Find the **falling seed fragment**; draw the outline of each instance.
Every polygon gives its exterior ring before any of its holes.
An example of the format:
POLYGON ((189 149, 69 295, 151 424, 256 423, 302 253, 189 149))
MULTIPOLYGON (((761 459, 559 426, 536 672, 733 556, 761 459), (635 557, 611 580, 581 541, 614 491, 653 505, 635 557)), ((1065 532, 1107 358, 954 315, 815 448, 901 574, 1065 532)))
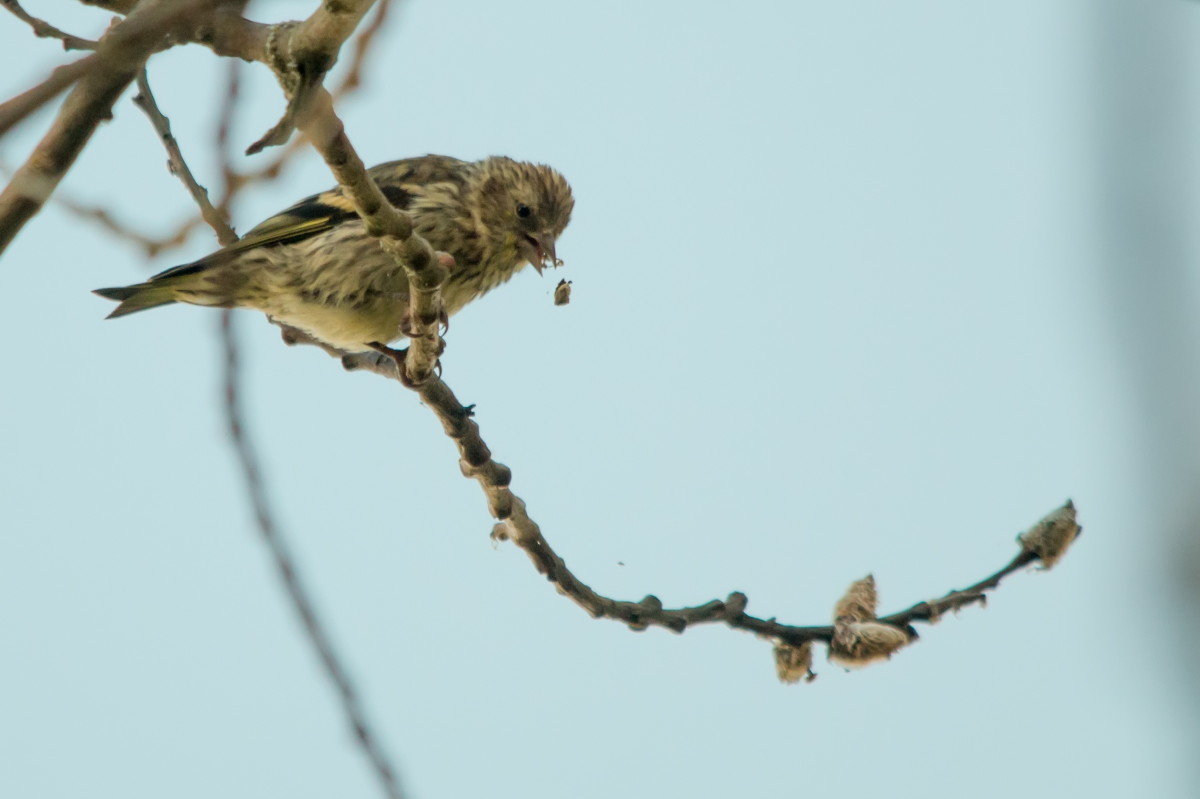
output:
POLYGON ((554 304, 557 306, 567 305, 570 301, 571 291, 571 281, 562 279, 557 285, 554 291, 554 304))

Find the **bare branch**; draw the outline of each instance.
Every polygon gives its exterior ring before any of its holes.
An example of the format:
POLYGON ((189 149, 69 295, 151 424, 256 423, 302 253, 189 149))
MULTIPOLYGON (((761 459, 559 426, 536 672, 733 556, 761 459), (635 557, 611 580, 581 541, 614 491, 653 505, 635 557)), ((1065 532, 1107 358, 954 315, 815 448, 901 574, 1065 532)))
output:
POLYGON ((447 266, 437 257, 428 243, 414 232, 411 217, 390 204, 368 174, 362 161, 346 136, 343 124, 334 111, 329 93, 322 87, 314 93, 310 108, 299 120, 301 129, 324 159, 365 224, 368 233, 378 238, 383 249, 392 255, 406 272, 410 286, 409 336, 411 343, 406 359, 407 379, 416 385, 429 380, 443 348, 439 328, 445 312, 439 290, 448 273, 447 266))
MULTIPOLYGON (((57 116, 54 125, 0 196, 0 253, 5 249, 26 222, 41 208, 101 121, 110 118, 113 103, 152 52, 182 40, 206 42, 217 52, 249 59, 265 59, 266 26, 243 19, 239 13, 245 2, 230 0, 214 4, 200 0, 146 0, 136 12, 113 26, 102 39, 98 51, 74 63, 56 69, 45 82, 0 105, 0 135, 73 84, 77 84, 57 116)), ((91 3, 121 13, 132 11, 135 2, 104 1, 91 3)))
MULTIPOLYGON (((228 18, 230 10, 242 6, 235 0, 224 0, 224 4, 215 9, 203 9, 201 2, 184 1, 180 9, 170 9, 171 3, 158 3, 156 9, 147 7, 129 20, 115 23, 101 40, 109 43, 100 49, 101 43, 72 36, 30 15, 14 0, 0 0, 12 13, 32 26, 37 35, 63 39, 65 49, 91 49, 100 51, 73 63, 57 67, 45 81, 0 105, 0 136, 93 70, 137 54, 125 52, 131 47, 137 48, 139 35, 150 37, 171 33, 180 34, 184 24, 192 21, 196 11, 209 10, 213 13, 226 12, 222 19, 228 18)), ((253 30, 256 24, 242 19, 242 32, 226 31, 225 36, 232 41, 247 39, 246 31, 253 30)), ((167 47, 171 43, 164 38, 151 52, 167 47)), ((192 40, 200 33, 194 30, 189 32, 192 40)))
POLYGON ((306 113, 325 77, 336 61, 341 47, 375 0, 342 0, 333 3, 327 0, 303 23, 282 23, 273 27, 266 43, 267 62, 276 73, 288 97, 288 103, 283 115, 273 128, 246 150, 248 156, 269 147, 286 143, 302 114, 306 113))
MULTIPOLYGON (((125 241, 139 248, 147 258, 152 258, 164 251, 181 246, 186 243, 192 231, 203 222, 198 214, 189 217, 177 225, 171 233, 157 237, 137 231, 133 227, 117 218, 107 207, 82 202, 59 192, 51 200, 55 205, 86 222, 100 226, 117 238, 125 241)), ((11 176, 13 171, 4 163, 0 161, 0 174, 11 176)))
POLYGON ((93 6, 124 15, 130 13, 137 4, 137 0, 80 0, 83 4, 93 6))
POLYGON ((239 361, 232 330, 233 311, 225 310, 221 317, 222 340, 225 357, 225 409, 230 432, 254 511, 260 534, 270 551, 291 603, 300 617, 309 640, 316 650, 325 673, 336 688, 344 713, 354 733, 357 745, 362 749, 389 799, 400 799, 402 795, 396 772, 377 735, 370 725, 358 694, 327 631, 317 615, 315 607, 300 579, 296 565, 270 511, 257 458, 244 430, 238 385, 239 361))
MULTIPOLYGON (((237 96, 237 69, 241 66, 236 62, 230 62, 231 73, 218 128, 218 144, 223 160, 222 174, 224 183, 217 208, 227 216, 238 193, 255 184, 268 182, 277 179, 291 159, 308 146, 309 142, 303 134, 291 138, 285 146, 268 163, 248 171, 238 171, 233 168, 228 153, 228 141, 230 133, 230 124, 227 113, 231 108, 233 99, 237 96)), ((334 101, 350 96, 361 87, 363 80, 361 75, 372 46, 385 21, 392 0, 381 0, 376 7, 376 11, 370 22, 355 37, 351 62, 347 71, 331 93, 334 101)))
POLYGON ((27 13, 16 0, 0 0, 0 4, 20 19, 30 25, 35 35, 41 38, 53 38, 61 40, 64 50, 95 50, 99 42, 75 36, 61 30, 46 22, 27 13))
POLYGON ((137 231, 115 217, 104 207, 85 204, 59 193, 54 199, 55 203, 81 219, 97 224, 118 238, 126 241, 140 248, 147 258, 152 258, 164 252, 184 245, 192 232, 203 222, 199 215, 192 216, 179 223, 171 233, 158 237, 154 237, 137 231))
POLYGON ((45 105, 82 78, 100 59, 95 53, 69 64, 56 67, 45 81, 0 104, 0 136, 45 105))
MULTIPOLYGON (((694 606, 667 608, 652 594, 638 602, 615 600, 599 594, 573 574, 543 536, 538 525, 528 515, 524 501, 510 490, 511 469, 494 460, 473 418, 473 406, 463 406, 442 379, 435 377, 415 388, 423 404, 437 416, 447 434, 458 447, 462 474, 479 482, 492 515, 500 520, 491 533, 494 540, 509 540, 525 551, 539 573, 593 617, 619 621, 638 631, 658 626, 680 634, 693 625, 719 623, 795 647, 813 642, 832 643, 838 630, 835 625, 789 625, 745 613, 749 599, 741 591, 694 606)), ((986 602, 987 593, 998 587, 1006 577, 1038 560, 1039 555, 1023 546, 1011 562, 976 583, 877 619, 916 638, 912 623, 934 623, 947 613, 986 602)), ((396 365, 388 358, 376 353, 344 353, 294 328, 283 327, 284 343, 315 345, 334 357, 340 357, 344 368, 371 372, 390 379, 400 379, 396 365)), ((1076 537, 1080 531, 1074 520, 1074 506, 1069 502, 1040 521, 1035 528, 1052 519, 1062 523, 1067 516, 1076 537)))
MULTIPOLYGON (((510 491, 511 471, 494 460, 470 414, 440 379, 419 388, 422 402, 437 415, 447 434, 458 444, 463 474, 478 481, 485 494, 490 511, 500 522, 493 531, 495 539, 512 541, 526 552, 539 572, 594 617, 620 620, 636 630, 658 625, 680 633, 688 626, 701 623, 721 623, 791 644, 813 641, 830 642, 834 634, 833 626, 792 626, 744 613, 747 602, 745 595, 738 592, 730 593, 725 600, 713 600, 697 606, 666 610, 653 595, 635 603, 613 600, 596 593, 573 574, 544 538, 537 524, 528 516, 524 501, 510 491)), ((880 619, 889 624, 904 628, 912 622, 933 620, 945 612, 983 601, 985 593, 999 585, 1003 578, 1032 561, 1034 557, 1022 552, 998 572, 967 588, 880 619)))
MULTIPOLYGON (((388 797, 400 799, 401 793, 394 768, 367 719, 358 694, 328 632, 318 617, 315 606, 300 577, 299 571, 271 510, 254 446, 246 433, 240 395, 240 360, 231 309, 224 309, 221 315, 220 330, 224 360, 224 408, 229 432, 248 492, 259 532, 271 555, 291 603, 326 673, 341 700, 343 711, 359 745, 371 765, 388 797)), ((169 120, 158 107, 143 69, 137 79, 140 94, 134 101, 147 115, 167 150, 170 171, 180 179, 223 246, 234 243, 238 237, 232 228, 212 205, 205 189, 194 177, 172 133, 169 120)))
POLYGON ((328 71, 336 61, 342 44, 350 37, 375 0, 323 0, 314 13, 296 27, 284 46, 287 58, 297 64, 306 63, 324 72, 328 71))
MULTIPOLYGON (((73 163, 101 122, 111 117, 112 105, 136 75, 152 52, 166 45, 167 34, 190 21, 192 13, 211 5, 206 0, 143 0, 129 16, 111 28, 102 39, 96 52, 66 69, 75 84, 49 130, 0 196, 0 252, 6 249, 26 222, 39 211, 73 163)), ((8 109, 0 107, 0 120, 8 109)), ((0 121, 0 133, 7 129, 0 121)))
POLYGON ((213 144, 219 160, 222 183, 222 196, 217 208, 224 218, 231 218, 233 204, 239 192, 246 185, 233 167, 230 143, 241 92, 241 65, 238 61, 230 60, 227 65, 226 88, 217 117, 213 144))
POLYGON ((169 120, 158 107, 148 82, 147 72, 143 68, 136 79, 139 93, 134 99, 134 103, 145 112, 168 153, 168 164, 170 171, 182 181, 199 208, 202 218, 214 230, 221 245, 228 246, 237 240, 238 236, 226 218, 212 205, 206 188, 199 184, 186 162, 171 129, 169 120))
POLYGON ((275 26, 251 21, 242 17, 239 8, 232 4, 215 8, 210 16, 190 32, 190 41, 209 47, 217 55, 267 63, 267 43, 275 26))

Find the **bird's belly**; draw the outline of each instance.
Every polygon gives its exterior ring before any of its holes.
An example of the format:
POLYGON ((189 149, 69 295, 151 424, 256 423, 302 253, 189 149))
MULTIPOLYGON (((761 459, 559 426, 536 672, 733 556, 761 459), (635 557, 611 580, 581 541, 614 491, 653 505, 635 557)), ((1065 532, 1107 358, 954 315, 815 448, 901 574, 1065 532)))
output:
POLYGON ((388 343, 404 336, 400 329, 407 305, 403 296, 391 301, 382 299, 361 305, 315 303, 293 296, 272 303, 262 309, 274 320, 299 329, 337 348, 350 352, 368 351, 370 342, 388 343))

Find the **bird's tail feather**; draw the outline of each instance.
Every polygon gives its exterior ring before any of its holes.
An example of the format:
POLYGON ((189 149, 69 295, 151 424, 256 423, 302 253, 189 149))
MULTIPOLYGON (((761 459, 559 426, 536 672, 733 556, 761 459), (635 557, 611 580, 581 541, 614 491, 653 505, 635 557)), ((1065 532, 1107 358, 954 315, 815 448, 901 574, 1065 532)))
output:
POLYGON ((165 284, 155 281, 128 286, 98 289, 92 292, 107 299, 119 301, 119 305, 106 318, 115 318, 139 311, 175 302, 175 287, 168 280, 165 284))
POLYGON ((183 298, 178 292, 195 288, 200 275, 217 261, 215 254, 195 262, 174 267, 158 274, 144 282, 122 287, 103 288, 92 291, 97 295, 120 303, 106 318, 114 318, 179 301, 196 301, 189 293, 183 298))

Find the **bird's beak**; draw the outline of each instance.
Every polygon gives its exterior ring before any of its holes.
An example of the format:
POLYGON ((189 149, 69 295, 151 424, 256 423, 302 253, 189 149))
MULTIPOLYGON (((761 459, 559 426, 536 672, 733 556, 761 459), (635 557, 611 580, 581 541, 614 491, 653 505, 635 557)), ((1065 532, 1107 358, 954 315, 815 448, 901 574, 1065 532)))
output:
POLYGON ((548 231, 534 235, 525 235, 526 257, 529 262, 537 271, 540 276, 547 265, 552 267, 558 265, 555 248, 555 239, 554 234, 548 231))

